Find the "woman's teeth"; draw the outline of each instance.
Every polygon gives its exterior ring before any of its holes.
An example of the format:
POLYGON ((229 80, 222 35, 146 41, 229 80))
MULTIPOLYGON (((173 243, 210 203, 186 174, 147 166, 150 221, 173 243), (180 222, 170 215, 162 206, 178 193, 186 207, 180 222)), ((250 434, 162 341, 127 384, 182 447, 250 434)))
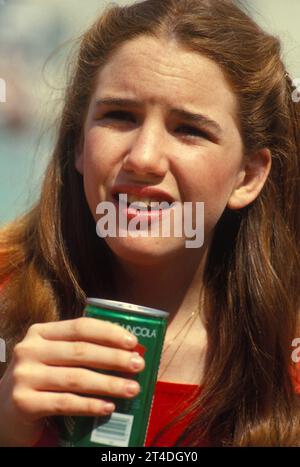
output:
MULTIPOLYGON (((135 196, 136 195, 127 194, 127 205, 131 207, 132 208, 139 210, 157 209, 161 209, 163 207, 159 205, 163 202, 152 198, 143 198, 135 196)), ((120 193, 118 197, 120 202, 121 201, 119 197, 120 193)))

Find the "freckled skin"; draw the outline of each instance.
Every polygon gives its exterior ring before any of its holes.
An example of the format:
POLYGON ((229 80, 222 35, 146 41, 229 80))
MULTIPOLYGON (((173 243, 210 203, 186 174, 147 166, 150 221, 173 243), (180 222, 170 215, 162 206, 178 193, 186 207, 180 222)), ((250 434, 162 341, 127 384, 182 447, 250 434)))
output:
MULTIPOLYGON (((201 201, 205 203, 205 241, 209 239, 232 194, 243 178, 243 147, 237 120, 237 101, 219 65, 204 56, 183 49, 174 42, 167 42, 147 37, 140 37, 122 46, 99 73, 97 85, 91 100, 84 130, 84 149, 76 161, 76 169, 83 174, 85 191, 90 210, 97 222, 96 207, 100 201, 109 200, 111 187, 116 183, 134 183, 139 182, 165 190, 178 202, 201 201), (187 123, 169 113, 172 107, 182 107, 191 112, 204 114, 219 124, 223 133, 219 140, 204 135, 194 136, 177 130, 186 124, 203 130, 195 124, 187 123), (107 96, 133 98, 143 103, 143 109, 124 109, 108 108, 95 110, 96 100, 107 96), (115 120, 104 120, 104 114, 112 110, 129 111, 133 119, 115 120)), ((185 238, 136 238, 106 238, 111 249, 120 257, 140 262, 156 261, 166 255, 173 255, 178 253, 191 254, 185 247, 185 238)))

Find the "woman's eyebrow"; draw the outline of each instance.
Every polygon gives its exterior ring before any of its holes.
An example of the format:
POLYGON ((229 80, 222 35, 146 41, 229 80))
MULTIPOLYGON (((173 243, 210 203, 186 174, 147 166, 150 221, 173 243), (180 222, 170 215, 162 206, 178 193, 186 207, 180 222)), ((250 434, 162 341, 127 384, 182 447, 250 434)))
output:
MULTIPOLYGON (((214 131, 219 138, 222 136, 223 132, 222 128, 218 123, 207 116, 206 115, 193 113, 184 109, 178 108, 171 108, 171 114, 175 115, 180 118, 186 121, 202 125, 214 131)), ((144 104, 134 99, 123 98, 107 97, 96 100, 96 107, 103 105, 121 107, 121 108, 130 107, 142 108, 144 104)))

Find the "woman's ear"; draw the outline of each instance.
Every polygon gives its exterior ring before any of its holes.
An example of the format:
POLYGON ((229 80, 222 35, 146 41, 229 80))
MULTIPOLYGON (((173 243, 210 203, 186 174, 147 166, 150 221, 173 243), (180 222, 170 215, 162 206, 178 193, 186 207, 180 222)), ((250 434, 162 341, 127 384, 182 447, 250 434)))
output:
POLYGON ((238 175, 236 185, 228 201, 227 206, 230 209, 235 210, 240 209, 248 205, 256 199, 261 191, 266 181, 271 169, 272 161, 272 156, 270 150, 267 148, 263 148, 257 152, 246 156, 246 159, 243 168, 238 175))

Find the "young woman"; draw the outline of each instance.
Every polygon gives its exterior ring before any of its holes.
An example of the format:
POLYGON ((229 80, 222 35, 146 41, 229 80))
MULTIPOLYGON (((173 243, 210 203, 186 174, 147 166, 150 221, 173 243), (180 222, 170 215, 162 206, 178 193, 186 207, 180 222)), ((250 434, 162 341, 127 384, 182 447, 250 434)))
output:
POLYGON ((2 229, 0 240, 0 278, 3 284, 0 296, 0 336, 6 340, 9 356, 0 381, 0 445, 34 446, 41 439, 46 421, 57 415, 101 416, 114 411, 113 397, 132 398, 140 391, 133 377, 144 368, 144 361, 135 354, 136 338, 114 324, 82 317, 86 296, 113 299, 168 310, 170 317, 146 445, 230 446, 300 446, 299 397, 296 393, 297 371, 291 356, 293 338, 298 337, 300 276, 299 259, 299 171, 300 143, 299 106, 292 101, 293 86, 281 60, 279 40, 264 32, 230 0, 149 0, 126 7, 110 7, 83 36, 78 58, 67 90, 55 149, 46 173, 39 202, 26 215, 2 229), (156 201, 204 203, 204 244, 198 248, 186 248, 186 237, 101 237, 96 233, 97 207, 101 202, 111 202, 121 211, 118 195, 130 195, 134 201, 156 201), (132 372, 132 381, 94 372, 94 368, 132 372), (170 407, 160 405, 169 401, 170 407))

